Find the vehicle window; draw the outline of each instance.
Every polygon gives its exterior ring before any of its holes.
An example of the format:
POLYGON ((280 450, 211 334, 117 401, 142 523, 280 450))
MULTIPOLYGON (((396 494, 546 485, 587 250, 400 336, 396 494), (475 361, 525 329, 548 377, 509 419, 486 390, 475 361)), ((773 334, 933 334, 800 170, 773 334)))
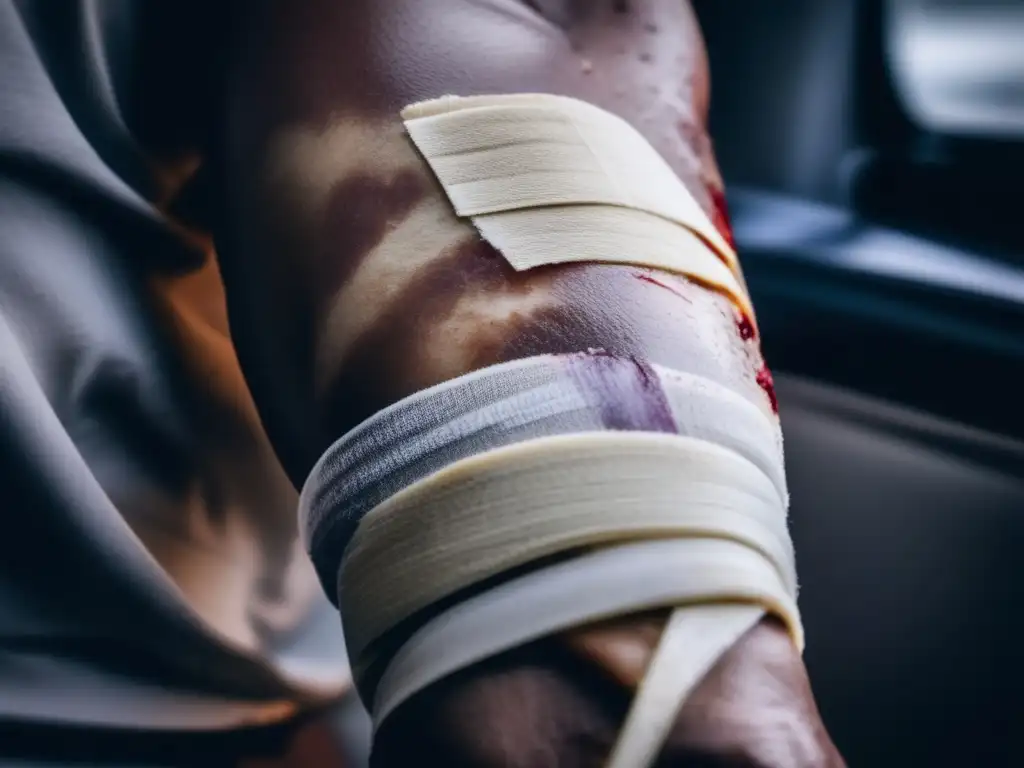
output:
POLYGON ((1024 137, 1024 0, 889 0, 888 45, 897 88, 911 117, 927 130, 965 135, 994 134, 1024 137))

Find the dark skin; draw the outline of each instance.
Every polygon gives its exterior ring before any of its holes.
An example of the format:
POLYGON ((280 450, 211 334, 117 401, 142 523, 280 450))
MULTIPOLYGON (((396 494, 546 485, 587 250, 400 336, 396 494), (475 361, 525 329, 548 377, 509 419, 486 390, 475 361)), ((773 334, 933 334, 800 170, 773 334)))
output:
MULTIPOLYGON (((281 2, 253 4, 229 65, 227 121, 215 162, 227 204, 217 233, 234 333, 246 373, 274 446, 297 483, 325 446, 370 412, 424 386, 499 360, 596 346, 698 371, 757 399, 760 351, 747 332, 725 356, 716 345, 742 321, 724 298, 671 275, 650 281, 625 268, 582 265, 514 275, 468 234, 452 258, 424 273, 426 288, 401 296, 403 313, 376 313, 354 340, 346 336, 359 319, 345 290, 360 273, 356 264, 423 199, 438 193, 426 180, 395 174, 342 190, 347 175, 328 180, 322 200, 286 194, 263 160, 298 130, 315 134, 349 118, 372 124, 383 142, 402 105, 448 93, 554 92, 582 98, 626 117, 660 150, 712 218, 722 222, 721 185, 706 129, 709 83, 703 45, 692 11, 680 0, 317 0, 281 2), (492 292, 521 308, 494 322, 497 332, 459 334, 449 307, 475 291, 492 292), (367 233, 351 211, 368 200, 394 213, 392 221, 367 233), (420 349, 432 325, 458 349, 425 358, 420 349), (410 338, 416 342, 399 354, 386 354, 410 338)), ((505 655, 426 690, 390 717, 378 734, 372 763, 377 767, 429 764, 460 766, 600 766, 606 757, 665 618, 661 613, 570 633, 505 655)), ((681 711, 658 765, 814 768, 844 765, 818 715, 802 658, 780 625, 768 618, 748 633, 715 667, 681 711)), ((372 292, 386 306, 391 283, 380 282, 372 292)), ((314 168, 331 159, 313 144, 314 168)))
MULTIPOLYGON (((381 730, 372 762, 374 766, 412 765, 422 755, 443 755, 445 764, 464 766, 566 766, 582 768, 604 764, 627 708, 631 662, 637 654, 622 653, 623 643, 645 648, 656 639, 662 622, 659 616, 623 620, 607 630, 619 635, 618 645, 608 637, 592 637, 589 652, 581 652, 579 636, 550 640, 503 656, 429 690, 396 713, 381 730)), ((686 703, 656 765, 701 768, 735 768, 761 766, 838 766, 843 764, 817 714, 806 673, 786 634, 770 620, 753 629, 721 660, 686 703)))

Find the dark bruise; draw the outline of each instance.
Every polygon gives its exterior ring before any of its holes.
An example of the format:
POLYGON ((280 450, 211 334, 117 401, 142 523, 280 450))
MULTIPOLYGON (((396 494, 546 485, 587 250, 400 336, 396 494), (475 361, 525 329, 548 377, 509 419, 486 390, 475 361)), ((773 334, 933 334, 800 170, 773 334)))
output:
MULTIPOLYGON (((330 385, 324 408, 326 419, 324 426, 335 437, 387 406, 420 389, 435 384, 436 373, 429 370, 430 333, 465 294, 503 290, 525 293, 528 289, 525 283, 491 245, 477 237, 452 247, 449 251, 421 269, 408 283, 408 288, 388 303, 389 307, 366 333, 356 341, 330 385)), ((458 376, 466 371, 452 371, 449 376, 458 376)))
POLYGON ((399 172, 389 179, 382 179, 365 172, 352 175, 339 182, 331 191, 324 217, 323 235, 317 248, 315 289, 318 307, 342 286, 393 225, 405 218, 411 210, 429 191, 428 185, 422 175, 410 169, 399 172))
POLYGON ((565 363, 577 385, 600 409, 604 426, 614 430, 647 431, 675 433, 677 428, 671 409, 656 373, 648 362, 635 357, 619 357, 608 353, 600 348, 569 357, 565 363))

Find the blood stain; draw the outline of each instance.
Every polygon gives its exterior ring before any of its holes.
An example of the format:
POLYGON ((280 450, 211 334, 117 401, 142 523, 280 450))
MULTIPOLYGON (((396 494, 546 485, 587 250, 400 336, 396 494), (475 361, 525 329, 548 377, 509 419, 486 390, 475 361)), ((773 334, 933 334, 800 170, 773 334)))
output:
POLYGON ((727 202, 724 192, 720 189, 715 187, 709 187, 708 190, 711 197, 712 205, 713 209, 712 214, 713 222, 715 226, 731 247, 735 249, 735 242, 733 232, 731 226, 727 202))
POLYGON ((756 376, 756 381, 758 385, 764 391, 768 398, 773 412, 778 414, 778 402, 772 375, 766 364, 758 372, 756 376))
POLYGON ((756 336, 756 331, 750 318, 745 313, 741 313, 740 317, 737 321, 737 328, 740 338, 745 341, 748 341, 752 339, 756 336))

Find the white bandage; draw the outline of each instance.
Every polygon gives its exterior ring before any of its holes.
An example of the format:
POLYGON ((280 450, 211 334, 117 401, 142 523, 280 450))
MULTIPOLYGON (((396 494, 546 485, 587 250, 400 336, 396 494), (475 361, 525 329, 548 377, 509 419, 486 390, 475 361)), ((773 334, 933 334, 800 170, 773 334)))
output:
POLYGON ((539 94, 506 96, 446 97, 409 106, 401 113, 410 137, 430 166, 459 216, 470 219, 479 232, 518 270, 559 263, 590 261, 648 266, 681 274, 726 294, 750 317, 754 314, 740 279, 736 254, 658 152, 626 121, 598 107, 567 97, 539 94))
POLYGON ((786 526, 787 497, 777 423, 744 398, 705 378, 624 359, 582 355, 538 357, 484 369, 418 393, 376 415, 332 446, 312 473, 301 498, 307 543, 327 586, 336 578, 354 676, 376 725, 415 692, 462 668, 531 640, 602 619, 657 607, 676 607, 616 748, 614 766, 644 766, 656 754, 681 702, 719 657, 767 611, 785 621, 798 647, 803 647, 792 548, 786 526), (589 389, 589 377, 574 375, 576 366, 596 366, 619 382, 632 371, 663 398, 669 414, 637 412, 629 431, 609 430, 600 388, 589 389), (554 555, 562 559, 471 596, 426 621, 395 651, 383 638, 410 618, 496 576, 554 555))
POLYGON ((581 557, 506 584, 443 614, 416 633, 390 666, 374 698, 372 712, 377 722, 418 689, 457 669, 550 633, 618 615, 667 606, 740 603, 783 618, 799 647, 803 636, 794 600, 796 580, 782 500, 766 476, 737 454, 707 442, 679 436, 636 432, 602 432, 534 440, 464 460, 409 487, 366 516, 348 550, 342 574, 342 606, 357 680, 375 659, 368 642, 433 603, 513 568, 557 554, 600 550, 596 568, 581 557))
POLYGON ((362 671, 360 660, 375 639, 424 608, 467 587, 551 555, 643 539, 721 539, 737 543, 779 570, 777 580, 790 593, 797 585, 782 499, 767 476, 738 454, 707 442, 675 435, 611 431, 533 439, 456 462, 394 495, 365 516, 347 549, 342 574, 341 608, 349 624, 346 633, 356 676, 362 671), (381 579, 380 562, 389 563, 386 579, 381 579))
POLYGON ((800 649, 804 638, 797 608, 794 564, 782 500, 767 476, 737 454, 710 443, 680 436, 645 433, 604 432, 529 441, 462 461, 404 490, 367 516, 352 541, 340 580, 357 681, 381 661, 364 638, 387 630, 462 588, 553 554, 571 555, 570 559, 514 579, 454 605, 419 628, 384 665, 369 707, 376 725, 411 696, 448 675, 507 650, 557 632, 612 617, 668 606, 675 607, 608 764, 614 768, 642 768, 654 762, 684 700, 718 659, 767 612, 784 620, 800 649))

